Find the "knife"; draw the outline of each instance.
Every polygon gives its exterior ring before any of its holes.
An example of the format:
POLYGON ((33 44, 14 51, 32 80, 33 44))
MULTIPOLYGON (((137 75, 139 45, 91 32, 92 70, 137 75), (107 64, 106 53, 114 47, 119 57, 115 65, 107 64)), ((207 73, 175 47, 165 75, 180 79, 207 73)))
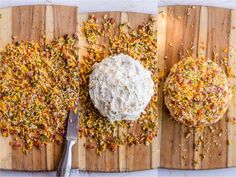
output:
POLYGON ((72 146, 77 142, 78 132, 78 108, 77 103, 79 102, 76 102, 74 108, 69 111, 69 116, 67 121, 66 140, 66 141, 62 156, 57 170, 57 177, 69 177, 71 173, 72 159, 72 146))

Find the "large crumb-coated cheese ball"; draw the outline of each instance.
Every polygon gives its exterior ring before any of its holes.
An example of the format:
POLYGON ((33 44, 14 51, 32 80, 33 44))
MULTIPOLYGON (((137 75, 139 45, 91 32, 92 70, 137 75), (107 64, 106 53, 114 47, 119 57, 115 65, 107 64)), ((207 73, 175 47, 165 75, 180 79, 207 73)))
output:
POLYGON ((168 76, 164 84, 164 100, 165 104, 169 110, 171 115, 175 120, 180 122, 190 127, 195 127, 209 125, 214 123, 220 120, 227 109, 231 98, 231 90, 229 86, 227 77, 223 70, 215 63, 211 60, 205 61, 202 59, 197 59, 190 57, 180 61, 172 67, 168 76))
POLYGON ((151 77, 151 73, 143 67, 140 63, 129 56, 122 54, 118 54, 120 55, 113 56, 103 59, 100 63, 96 63, 93 67, 93 71, 90 76, 89 85, 89 91, 90 97, 94 105, 101 114, 106 117, 112 122, 116 120, 133 120, 137 119, 142 112, 144 112, 145 108, 151 99, 151 98, 154 93, 154 83, 151 77))

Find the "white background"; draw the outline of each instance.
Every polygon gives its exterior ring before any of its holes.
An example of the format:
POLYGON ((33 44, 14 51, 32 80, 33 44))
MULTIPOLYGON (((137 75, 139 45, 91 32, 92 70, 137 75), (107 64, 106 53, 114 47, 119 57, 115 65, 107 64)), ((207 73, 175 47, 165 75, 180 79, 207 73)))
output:
MULTIPOLYGON (((140 12, 151 13, 156 14, 157 0, 0 0, 0 7, 6 7, 19 5, 42 4, 58 4, 65 5, 80 6, 80 12, 97 11, 135 11, 140 12)), ((236 168, 229 168, 231 169, 209 170, 203 170, 195 171, 187 170, 189 171, 181 170, 174 170, 160 169, 143 171, 139 172, 121 173, 92 173, 80 172, 77 170, 72 170, 72 177, 80 176, 81 177, 158 177, 220 177, 236 177, 236 168)), ((158 2, 159 6, 172 5, 178 5, 182 4, 189 5, 206 5, 231 8, 236 8, 236 0, 161 0, 158 2)), ((51 177, 55 176, 55 172, 39 173, 33 173, 5 171, 0 171, 0 177, 16 176, 17 177, 51 177)))

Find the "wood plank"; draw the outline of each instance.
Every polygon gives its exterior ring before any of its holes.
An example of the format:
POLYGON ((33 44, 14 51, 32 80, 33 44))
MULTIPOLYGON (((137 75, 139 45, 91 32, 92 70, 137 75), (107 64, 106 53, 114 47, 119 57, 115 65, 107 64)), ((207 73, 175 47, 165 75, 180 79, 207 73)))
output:
MULTIPOLYGON (((151 144, 150 157, 151 155, 151 168, 157 168, 159 165, 160 150, 160 146, 158 145, 160 145, 158 137, 155 137, 152 142, 151 144)), ((157 136, 161 136, 158 133, 161 132, 160 129, 161 127, 159 125, 160 121, 159 116, 159 109, 158 104, 159 106, 159 100, 157 100, 157 107, 158 111, 156 112, 157 114, 158 128, 156 131, 157 133, 157 136)), ((157 32, 158 28, 157 30, 157 24, 155 24, 154 28, 157 32)), ((158 71, 154 74, 158 77, 159 77, 159 73, 158 71)), ((158 58, 158 51, 156 54, 157 60, 158 58)), ((156 35, 156 40, 158 40, 157 36, 156 35)), ((159 90, 159 89, 157 86, 158 90, 159 90)), ((158 91, 156 92, 160 93, 158 91)), ((156 16, 151 16, 154 17, 156 16)))
MULTIPOLYGON (((12 12, 11 8, 7 8, 9 9, 0 9, 1 18, 0 19, 0 27, 1 25, 0 32, 0 47, 4 47, 7 43, 11 42, 12 28, 12 20, 11 22, 12 16, 12 12)), ((10 145, 11 140, 12 142, 12 138, 13 137, 9 136, 6 138, 1 136, 1 133, 0 135, 0 140, 1 154, 2 154, 0 157, 0 168, 6 169, 10 168, 11 170, 12 166, 12 149, 10 145)))
MULTIPOLYGON (((157 146, 156 148, 157 154, 155 154, 156 162, 152 162, 152 168, 155 168, 155 166, 159 167, 160 165, 161 142, 162 124, 163 115, 162 113, 164 101, 163 103, 163 84, 165 73, 164 67, 165 67, 164 61, 165 55, 166 32, 166 27, 167 19, 166 21, 167 15, 167 8, 165 7, 163 7, 159 9, 159 10, 157 18, 157 28, 158 36, 157 34, 158 50, 158 55, 157 53, 158 61, 158 70, 159 70, 158 74, 160 79, 159 78, 158 93, 158 129, 157 146)), ((156 149, 153 146, 152 151, 156 149)))
MULTIPOLYGON (((53 24, 54 38, 57 38, 65 35, 66 34, 73 35, 77 30, 77 9, 76 7, 60 6, 53 6, 53 24)), ((55 144, 54 147, 54 157, 55 155, 54 162, 56 168, 61 158, 62 151, 64 146, 64 144, 55 144)), ((73 168, 78 168, 78 143, 73 146, 72 169, 73 168)))
MULTIPOLYGON (((102 166, 102 171, 119 171, 119 159, 120 161, 119 155, 119 151, 117 150, 113 152, 112 151, 107 149, 105 152, 105 162, 102 166)), ((115 20, 113 21, 119 22, 115 24, 115 31, 113 32, 117 32, 118 26, 121 20, 121 13, 117 12, 115 13, 108 13, 108 17, 109 17, 115 20)), ((118 134, 118 129, 115 129, 113 134, 116 135, 118 134)), ((102 39, 104 44, 105 43, 108 44, 108 41, 102 39)), ((103 13, 102 17, 103 15, 107 13, 103 13)))
MULTIPOLYGON (((207 50, 207 45, 208 27, 208 11, 207 7, 201 7, 200 11, 199 26, 199 33, 197 49, 197 57, 201 58, 206 58, 207 50)), ((195 163, 192 165, 194 165, 194 169, 200 169, 201 167, 202 156, 201 156, 203 152, 202 151, 202 144, 203 130, 201 129, 196 129, 198 130, 194 130, 194 159, 193 159, 195 163)))
MULTIPOLYGON (((230 167, 236 166, 236 122, 236 109, 235 111, 236 103, 236 97, 235 92, 232 98, 231 103, 229 107, 227 115, 229 119, 228 126, 228 139, 229 143, 228 147, 227 166, 230 167)), ((236 61, 236 17, 236 10, 232 10, 231 13, 231 20, 230 41, 229 60, 229 66, 232 66, 232 71, 236 77, 236 65, 235 67, 236 61)), ((236 79, 234 78, 230 78, 230 83, 233 87, 234 86, 236 85, 236 79)))
MULTIPOLYGON (((53 11, 53 7, 51 6, 46 6, 46 14, 45 19, 46 17, 45 24, 45 29, 46 43, 50 42, 54 37, 54 26, 53 11)), ((55 168, 54 153, 54 143, 50 143, 46 145, 46 169, 49 170, 54 170, 55 168)))
MULTIPOLYGON (((165 71, 167 75, 171 67, 185 56, 192 55, 196 55, 196 49, 192 46, 197 46, 198 28, 198 24, 200 11, 199 7, 192 9, 190 15, 186 15, 186 13, 190 7, 172 7, 167 10, 167 17, 165 53, 166 57, 165 64, 165 71), (188 49, 193 48, 193 51, 188 49)), ((173 168, 184 169, 193 169, 193 150, 194 140, 193 131, 183 125, 182 125, 171 119, 168 111, 166 107, 163 107, 163 113, 161 141, 161 167, 173 168), (187 138, 185 138, 185 134, 190 131, 190 136, 187 138)))
MULTIPOLYGON (((79 138, 78 143, 78 152, 79 160, 78 158, 79 169, 82 170, 86 170, 86 150, 84 146, 85 142, 86 144, 86 139, 83 135, 83 137, 79 138)), ((81 60, 81 56, 85 55, 86 53, 86 47, 85 49, 86 44, 86 40, 84 36, 82 34, 81 36, 81 31, 79 31, 79 47, 80 45, 79 54, 79 60, 81 60)), ((88 14, 77 14, 77 19, 78 29, 81 29, 82 25, 83 25, 83 21, 86 21, 87 17, 88 19, 88 14)))
MULTIPOLYGON (((77 142, 73 147, 72 152, 73 156, 72 161, 72 168, 77 169, 79 168, 79 149, 78 140, 77 142)), ((78 33, 79 32, 79 28, 77 18, 79 14, 79 8, 76 8, 76 12, 75 19, 76 17, 75 23, 76 27, 75 25, 75 29, 74 33, 78 33)), ((76 46, 79 48, 79 42, 77 42, 76 46)), ((79 71, 79 66, 78 69, 79 71)))
MULTIPOLYGON (((224 48, 225 49, 229 47, 229 41, 230 19, 230 10, 225 9, 215 8, 208 7, 208 28, 207 51, 207 58, 212 60, 213 56, 213 52, 217 53, 220 56, 216 58, 216 62, 224 69, 224 68, 219 61, 224 57, 228 57, 228 52, 224 52, 224 48)), ((217 168, 227 167, 227 130, 226 113, 221 120, 212 126, 214 131, 212 132, 209 128, 205 128, 204 132, 203 141, 203 153, 205 157, 202 161, 202 169, 217 168), (221 136, 218 135, 223 132, 221 136)))
MULTIPOLYGON (((86 149, 86 170, 93 171, 97 171, 97 170, 106 172, 107 171, 119 171, 119 160, 118 151, 113 152, 107 149, 99 157, 94 149, 86 149)), ((93 13, 97 18, 98 19, 102 19, 105 14, 107 14, 109 18, 113 18, 117 24, 115 25, 118 25, 120 21, 120 13, 118 12, 114 12, 112 13, 93 13)), ((108 41, 103 38, 101 38, 99 42, 100 43, 106 45, 108 45, 108 41)), ((86 42, 84 38, 81 38, 85 41, 82 41, 82 45, 86 45, 86 42)), ((85 51, 80 51, 81 55, 79 56, 82 57, 85 51)), ((89 14, 87 15, 91 15, 93 14, 89 14)), ((117 131, 114 132, 117 133, 117 131)), ((84 17, 83 15, 82 18, 84 17)), ((81 23, 82 25, 82 20, 81 23)))
MULTIPOLYGON (((150 169, 151 167, 151 145, 138 144, 136 145, 127 146, 126 151, 127 149, 127 171, 139 170, 150 169)), ((142 24, 147 21, 148 21, 150 15, 146 14, 132 13, 128 13, 128 20, 131 27, 131 28, 135 28, 139 26, 138 25, 142 24)), ((134 134, 139 134, 141 130, 140 126, 138 123, 134 123, 134 126, 131 131, 130 129, 128 132, 134 134)))
POLYGON ((68 34, 72 34, 76 32, 77 21, 76 16, 77 18, 77 9, 76 7, 60 6, 54 6, 53 10, 54 20, 54 37, 57 38, 62 36, 63 35, 68 34))
MULTIPOLYGON (((118 150, 119 152, 119 170, 121 171, 125 171, 129 170, 127 168, 127 153, 126 146, 120 146, 118 150)), ((120 23, 128 23, 128 13, 124 12, 121 12, 121 16, 120 23)), ((121 125, 118 129, 119 136, 122 136, 122 134, 127 134, 127 128, 122 128, 121 125)))
MULTIPOLYGON (((43 41, 42 40, 42 35, 44 34, 45 26, 45 6, 23 6, 21 7, 16 7, 12 8, 12 35, 16 36, 18 41, 19 40, 33 40, 37 42, 43 41)), ((24 155, 22 152, 21 148, 15 149, 12 150, 12 168, 16 170, 39 170, 46 169, 45 164, 45 158, 46 160, 45 152, 45 148, 44 145, 41 149, 37 150, 35 146, 33 149, 28 155, 24 155)))
POLYGON ((208 8, 206 7, 201 7, 199 23, 200 23, 199 26, 199 32, 198 45, 198 49, 197 47, 198 51, 198 57, 206 58, 207 52, 207 44, 208 28, 208 8))

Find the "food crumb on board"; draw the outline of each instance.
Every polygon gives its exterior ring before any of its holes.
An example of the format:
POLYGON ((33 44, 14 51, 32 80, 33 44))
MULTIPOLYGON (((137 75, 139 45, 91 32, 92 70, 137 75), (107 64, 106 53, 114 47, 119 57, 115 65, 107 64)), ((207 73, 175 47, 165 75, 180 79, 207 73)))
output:
MULTIPOLYGON (((1 67, 0 72, 0 118, 0 128, 1 132, 4 137, 11 135, 13 136, 13 142, 10 144, 15 148, 20 148, 21 146, 23 152, 26 153, 34 146, 41 147, 41 146, 50 142, 61 143, 64 141, 65 128, 65 124, 71 104, 68 103, 74 102, 78 94, 78 49, 75 45, 77 40, 68 36, 65 36, 44 44, 28 41, 14 41, 1 50, 0 55, 0 63, 1 67)), ((13 40, 17 38, 12 35, 13 40)))
POLYGON ((86 47, 87 51, 86 55, 81 56, 80 61, 79 76, 80 90, 79 103, 80 113, 80 137, 83 136, 87 137, 91 142, 96 144, 96 151, 98 155, 101 155, 102 151, 109 149, 113 151, 117 150, 117 147, 121 145, 128 145, 144 143, 144 144, 149 145, 157 135, 157 102, 158 76, 155 74, 158 69, 157 64, 157 59, 156 55, 157 49, 157 42, 156 37, 157 34, 155 26, 156 22, 156 18, 153 16, 147 21, 135 28, 132 28, 131 24, 128 23, 116 24, 115 20, 106 14, 102 17, 97 17, 91 14, 87 21, 83 23, 81 31, 85 38, 87 43, 86 47), (133 126, 135 124, 131 121, 116 121, 112 124, 106 119, 100 115, 93 105, 89 97, 88 91, 89 75, 91 73, 93 64, 111 55, 115 55, 120 53, 124 53, 141 62, 144 67, 152 72, 152 78, 155 84, 155 93, 145 111, 136 122, 140 128, 139 127, 138 133, 133 134, 131 132, 135 130, 133 126), (117 135, 115 132, 121 128, 126 129, 130 133, 117 135), (101 41, 101 39, 108 42, 98 43, 96 41, 101 41))

